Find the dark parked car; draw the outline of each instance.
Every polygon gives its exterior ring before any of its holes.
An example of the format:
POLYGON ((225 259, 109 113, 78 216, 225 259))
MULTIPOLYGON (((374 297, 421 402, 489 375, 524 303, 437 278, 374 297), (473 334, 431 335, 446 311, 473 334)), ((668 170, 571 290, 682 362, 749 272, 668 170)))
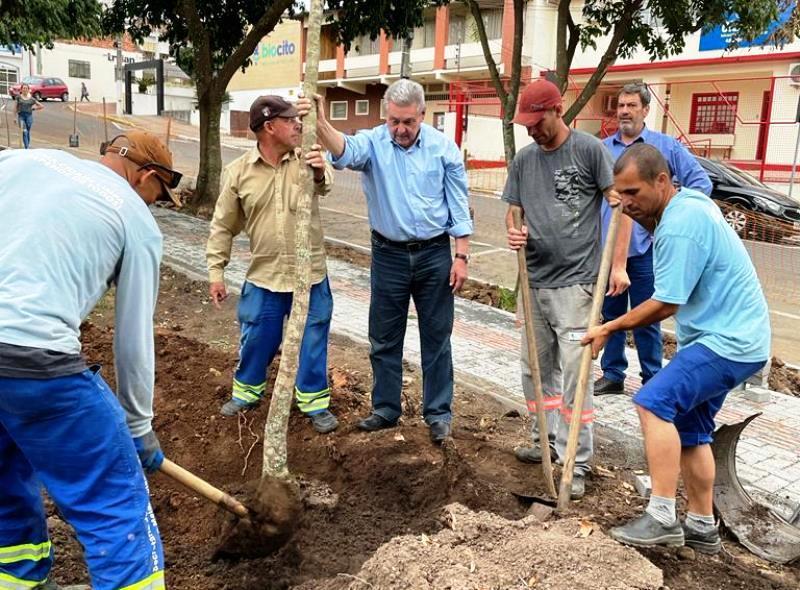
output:
POLYGON ((800 204, 782 193, 767 186, 751 175, 726 163, 697 156, 698 161, 710 177, 713 187, 711 196, 720 207, 726 220, 741 237, 774 242, 778 242, 785 238, 800 238, 800 204))
POLYGON ((13 86, 8 90, 12 98, 16 98, 20 91, 22 84, 30 84, 31 93, 37 100, 54 99, 60 99, 64 102, 69 101, 69 93, 67 85, 59 78, 54 77, 34 76, 24 77, 21 82, 13 86))

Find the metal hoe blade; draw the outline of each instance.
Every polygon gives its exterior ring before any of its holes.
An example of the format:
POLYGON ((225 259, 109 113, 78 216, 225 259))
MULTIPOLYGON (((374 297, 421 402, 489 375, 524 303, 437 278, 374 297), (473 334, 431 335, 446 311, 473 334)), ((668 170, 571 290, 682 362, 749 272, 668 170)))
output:
POLYGON ((716 465, 716 474, 714 490, 714 503, 726 527, 736 536, 740 543, 756 555, 774 563, 784 564, 800 559, 800 527, 786 520, 768 508, 754 502, 739 481, 736 471, 736 448, 741 434, 748 424, 762 414, 758 413, 750 416, 740 423, 722 426, 715 433, 712 447, 716 465))

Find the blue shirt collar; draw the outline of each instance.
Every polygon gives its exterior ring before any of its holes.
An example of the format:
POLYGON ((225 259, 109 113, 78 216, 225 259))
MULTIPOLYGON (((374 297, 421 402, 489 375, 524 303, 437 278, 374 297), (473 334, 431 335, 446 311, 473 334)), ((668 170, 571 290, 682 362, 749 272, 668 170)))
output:
POLYGON ((631 142, 627 144, 622 140, 621 136, 621 132, 619 130, 611 137, 613 137, 612 141, 619 144, 623 146, 633 145, 635 143, 639 142, 648 143, 648 139, 649 131, 645 124, 640 134, 631 142))
POLYGON ((384 130, 387 140, 397 148, 405 150, 418 149, 422 146, 423 142, 423 135, 425 132, 425 123, 422 123, 421 127, 415 142, 408 148, 402 146, 395 142, 390 132, 386 123, 383 124, 384 130))

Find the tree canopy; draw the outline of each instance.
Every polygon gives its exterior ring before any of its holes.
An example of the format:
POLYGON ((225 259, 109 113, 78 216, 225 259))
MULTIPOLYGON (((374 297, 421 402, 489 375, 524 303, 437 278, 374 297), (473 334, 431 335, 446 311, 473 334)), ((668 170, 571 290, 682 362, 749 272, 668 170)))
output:
POLYGON ((93 38, 101 33, 101 4, 96 0, 0 0, 0 45, 19 46, 33 48, 40 44, 49 47, 59 38, 93 38))

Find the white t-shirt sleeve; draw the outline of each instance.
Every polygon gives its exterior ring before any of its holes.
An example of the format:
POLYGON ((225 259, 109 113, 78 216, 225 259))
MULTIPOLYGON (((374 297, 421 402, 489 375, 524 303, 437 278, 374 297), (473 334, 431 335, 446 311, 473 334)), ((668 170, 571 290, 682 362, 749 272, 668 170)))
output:
POLYGON ((126 244, 116 281, 114 355, 117 380, 117 397, 126 413, 128 425, 133 437, 141 436, 151 431, 155 363, 153 321, 159 285, 159 271, 162 248, 161 237, 154 237, 131 244, 126 244))

